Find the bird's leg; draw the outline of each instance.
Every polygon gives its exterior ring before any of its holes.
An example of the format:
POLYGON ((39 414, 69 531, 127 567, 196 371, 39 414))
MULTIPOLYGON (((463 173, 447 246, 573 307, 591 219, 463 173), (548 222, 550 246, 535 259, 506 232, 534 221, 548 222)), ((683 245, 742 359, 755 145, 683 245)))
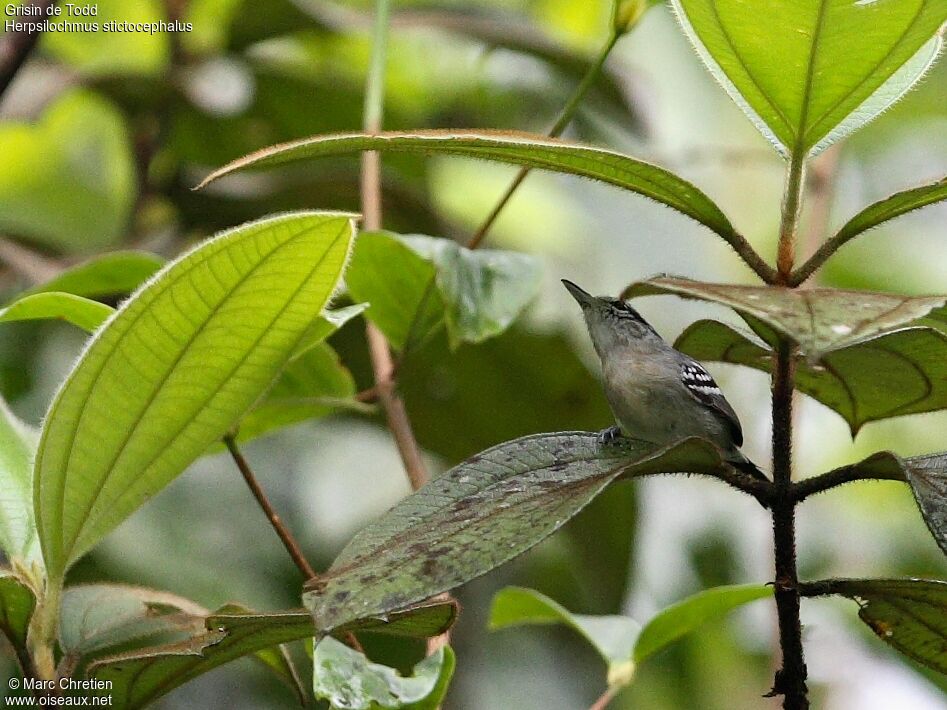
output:
POLYGON ((622 432, 620 426, 611 426, 598 433, 598 441, 600 445, 608 445, 614 442, 622 436, 622 432))

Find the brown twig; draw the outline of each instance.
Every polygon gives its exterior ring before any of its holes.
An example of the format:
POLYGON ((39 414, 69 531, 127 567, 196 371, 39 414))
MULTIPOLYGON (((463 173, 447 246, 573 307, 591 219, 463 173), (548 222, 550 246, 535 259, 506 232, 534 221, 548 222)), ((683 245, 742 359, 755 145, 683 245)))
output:
MULTIPOLYGON (((4 94, 38 42, 41 33, 37 28, 32 31, 8 31, 0 39, 0 98, 4 94)), ((46 13, 56 0, 32 0, 29 4, 23 7, 35 8, 39 10, 38 14, 26 16, 32 26, 38 25, 38 21, 46 17, 46 13)))
POLYGON ((300 547, 277 513, 256 479, 249 464, 240 451, 233 436, 225 436, 224 442, 229 452, 256 500, 264 512, 296 566, 307 580, 316 578, 316 573, 304 556, 300 547))
POLYGON ((827 491, 844 484, 860 481, 874 481, 887 480, 905 482, 905 478, 903 472, 866 471, 858 464, 848 465, 814 477, 808 478, 793 484, 791 491, 791 498, 797 504, 810 496, 827 491))
POLYGON ((0 261, 7 265, 10 269, 29 281, 32 286, 49 280, 60 274, 65 269, 63 265, 11 240, 0 236, 0 261))

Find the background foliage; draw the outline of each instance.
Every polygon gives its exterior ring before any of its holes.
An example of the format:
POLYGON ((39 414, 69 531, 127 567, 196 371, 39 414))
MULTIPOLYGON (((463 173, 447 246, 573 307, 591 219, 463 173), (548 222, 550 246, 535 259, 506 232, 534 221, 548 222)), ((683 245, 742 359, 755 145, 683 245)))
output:
MULTIPOLYGON (((4 300, 99 252, 133 248, 172 258, 216 230, 286 208, 358 209, 358 160, 341 156, 191 192, 208 170, 262 146, 311 134, 351 130, 360 125, 369 50, 369 3, 195 0, 184 7, 195 31, 178 36, 49 36, 0 104, 0 232, 17 240, 0 242, 4 300)), ((711 281, 743 281, 750 274, 729 250, 679 214, 577 178, 532 174, 491 235, 492 245, 534 253, 542 262, 542 294, 505 336, 477 344, 457 321, 407 360, 401 380, 416 433, 436 470, 495 444, 532 432, 602 428, 609 418, 578 315, 557 281, 565 275, 602 294, 666 269, 711 281)), ((742 503, 710 481, 644 481, 612 488, 553 537, 515 562, 465 587, 453 644, 460 661, 447 703, 452 707, 579 708, 600 692, 601 663, 576 636, 556 627, 488 632, 488 605, 495 591, 511 584, 539 589, 573 612, 626 614, 641 620, 702 587, 770 578, 768 517, 748 499, 742 503)), ((472 17, 458 17, 467 4, 448 3, 396 16, 390 52, 385 126, 393 129, 458 126, 546 130, 605 36, 610 9, 604 4, 552 0, 485 2, 472 17)), ((569 135, 651 159, 683 175, 709 194, 764 254, 774 252, 783 163, 703 69, 666 7, 656 7, 619 46, 569 135)), ((203 458, 73 568, 72 581, 116 580, 168 589, 214 610, 235 599, 260 610, 297 606, 298 577, 224 456, 203 458)), ((380 417, 348 408, 322 407, 325 417, 253 442, 245 450, 315 565, 324 569, 357 529, 405 495, 407 484, 380 417)), ((941 176, 947 157, 947 65, 941 62, 916 90, 865 131, 815 162, 812 206, 804 216, 803 253, 813 252, 825 223, 837 228, 865 203, 941 176)), ((943 558, 921 521, 906 487, 875 482, 811 501, 800 517, 802 576, 944 576, 943 558)), ((650 660, 614 707, 690 708, 755 707, 770 678, 769 657, 775 642, 768 610, 756 604, 728 624, 712 624, 650 660)), ((815 705, 828 708, 945 707, 944 681, 872 641, 842 601, 803 606, 815 705)), ((390 155, 384 159, 385 225, 391 229, 467 239, 516 169, 462 159, 390 155)), ((821 285, 921 294, 943 292, 947 267, 943 242, 944 207, 936 205, 845 247, 820 274, 821 285)), ((800 397, 798 470, 803 475, 859 460, 883 447, 907 456, 943 449, 944 412, 866 424, 852 444, 849 431, 872 417, 839 417, 816 402, 800 397)), ((8 323, 0 331, 0 390, 16 414, 34 426, 79 351, 83 335, 66 324, 8 323)), ((226 702, 285 708, 292 693, 246 658, 182 688, 165 701, 166 707, 221 706, 226 702)), ((763 374, 721 365, 711 367, 745 424, 750 458, 768 458, 767 381, 763 374)), ((348 327, 328 339, 348 369, 319 349, 340 399, 371 383, 362 328, 348 327)), ((669 340, 698 318, 713 316, 745 330, 735 316, 717 306, 665 297, 641 301, 641 310, 669 340)), ((168 17, 178 3, 111 0, 102 10, 120 19, 168 17)), ((118 272, 140 276, 87 296, 112 304, 157 264, 141 258, 118 272)), ((376 652, 405 669, 418 661, 380 640, 376 652)), ((815 128, 804 134, 813 146, 822 137, 815 128)))

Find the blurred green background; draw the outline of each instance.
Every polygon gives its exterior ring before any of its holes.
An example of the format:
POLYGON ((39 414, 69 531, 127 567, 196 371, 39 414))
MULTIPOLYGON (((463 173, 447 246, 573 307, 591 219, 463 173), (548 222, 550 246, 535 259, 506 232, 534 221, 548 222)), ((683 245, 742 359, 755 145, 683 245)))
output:
MULTIPOLYGON (((99 21, 181 19, 194 25, 184 34, 60 34, 47 36, 0 103, 0 288, 5 302, 62 267, 104 251, 134 247, 170 257, 217 230, 272 212, 296 208, 358 209, 358 159, 335 159, 229 181, 197 194, 190 190, 208 170, 258 147, 310 134, 354 130, 360 126, 371 4, 288 0, 99 0, 99 21)), ((494 443, 532 432, 603 428, 610 420, 580 316, 557 280, 565 276, 598 293, 615 293, 632 280, 662 271, 713 281, 750 281, 750 274, 728 247, 682 216, 645 200, 577 179, 534 173, 490 234, 491 244, 534 253, 545 263, 543 293, 516 327, 493 341, 452 352, 438 339, 409 359, 402 374, 404 394, 420 441, 438 471, 494 443)), ((485 631, 485 616, 492 593, 510 582, 535 587, 577 612, 629 614, 643 621, 666 605, 706 586, 771 578, 770 519, 757 505, 712 482, 677 477, 616 486, 544 545, 459 592, 464 611, 453 636, 459 665, 446 707, 482 710, 587 708, 604 687, 602 665, 575 635, 555 628, 485 631)), ((486 127, 545 131, 606 36, 610 5, 572 0, 482 0, 478 2, 394 3, 385 127, 486 127)), ((764 255, 774 253, 784 164, 702 67, 667 7, 657 6, 618 46, 568 136, 623 150, 675 170, 707 192, 764 255)), ((207 456, 122 526, 72 572, 71 581, 115 580, 167 589, 213 607, 233 599, 263 610, 297 606, 299 577, 227 458, 207 456)), ((381 418, 334 415, 249 444, 246 455, 316 566, 325 567, 352 534, 410 490, 381 418)), ((875 198, 942 176, 947 159, 947 63, 941 62, 913 93, 862 132, 818 158, 801 251, 813 251, 824 233, 875 198)), ((944 561, 903 485, 876 482, 848 487, 808 502, 799 516, 802 576, 945 576, 944 561)), ((612 707, 664 710, 776 707, 759 697, 772 680, 775 622, 771 605, 759 603, 680 642, 645 667, 612 707)), ((886 649, 858 624, 850 602, 807 601, 802 612, 815 707, 834 709, 947 708, 946 683, 886 649)), ((459 158, 384 157, 385 227, 465 240, 489 210, 516 170, 459 158)), ((919 293, 943 292, 947 283, 946 208, 942 205, 907 216, 846 246, 819 276, 824 285, 919 293)), ((947 412, 869 424, 853 443, 843 420, 823 406, 800 395, 795 462, 800 477, 853 461, 883 447, 907 455, 943 450, 947 412)), ((0 327, 0 391, 19 415, 36 424, 83 343, 83 334, 65 325, 5 324, 0 327)), ((159 704, 167 708, 291 708, 293 695, 248 661, 241 660, 177 690, 159 704)), ((762 373, 725 366, 710 367, 745 424, 748 456, 764 462, 769 454, 768 381, 762 373)), ((658 297, 641 300, 640 310, 668 340, 700 316, 734 322, 733 314, 706 304, 658 297)), ((362 329, 355 323, 332 339, 361 387, 371 383, 362 329)), ((10 660, 0 655, 0 677, 13 672, 10 660)))

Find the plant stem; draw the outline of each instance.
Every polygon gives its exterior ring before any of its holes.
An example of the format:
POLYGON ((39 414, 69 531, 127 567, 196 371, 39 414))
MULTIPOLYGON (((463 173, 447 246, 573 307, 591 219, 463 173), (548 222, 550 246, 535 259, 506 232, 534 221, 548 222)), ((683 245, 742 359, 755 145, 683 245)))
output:
POLYGON ((588 710, 605 710, 613 699, 615 698, 621 688, 617 686, 609 686, 595 702, 590 706, 588 710))
POLYGON ((49 578, 41 595, 40 594, 28 628, 27 644, 32 661, 32 673, 34 677, 44 680, 54 680, 56 676, 56 666, 54 650, 58 632, 61 595, 64 581, 60 578, 49 578))
POLYGON ((874 480, 888 480, 905 482, 904 474, 899 471, 866 471, 857 464, 836 469, 820 475, 802 480, 792 486, 791 495, 792 500, 797 504, 812 495, 827 491, 841 485, 852 482, 874 480))
MULTIPOLYGON (((598 77, 608 57, 621 35, 612 29, 608 39, 597 57, 583 77, 566 104, 560 111, 555 122, 546 134, 550 137, 558 137, 571 122, 581 102, 598 77)), ((511 198, 530 172, 530 168, 523 167, 509 185, 500 199, 468 242, 467 247, 474 250, 480 245, 511 198)))
MULTIPOLYGON (((801 245, 805 252, 812 255, 819 254, 828 242, 828 232, 835 190, 835 184, 840 162, 841 144, 837 144, 830 147, 818 158, 812 162, 805 180, 807 195, 808 215, 807 224, 801 239, 801 245)), ((815 264, 815 268, 810 265, 812 258, 790 274, 787 284, 793 287, 800 285, 809 278, 827 256, 815 264)))
MULTIPOLYGON (((11 32, 5 33, 0 42, 0 98, 4 94, 38 42, 41 33, 37 31, 27 32, 11 32)), ((32 0, 30 7, 37 8, 40 12, 39 17, 45 17, 47 8, 53 5, 55 0, 32 0)))
POLYGON ((774 584, 782 657, 782 667, 777 673, 771 694, 782 694, 784 698, 783 707, 787 710, 804 710, 810 706, 807 698, 806 671, 801 634, 799 586, 796 563, 795 528, 795 502, 791 497, 792 453, 792 414, 795 368, 792 345, 782 340, 776 350, 773 384, 773 464, 774 494, 771 505, 774 536, 775 580, 774 584))
POLYGON ((230 454, 255 498, 267 517, 293 561, 306 580, 312 579, 317 576, 314 570, 305 558, 298 543, 287 528, 268 499, 255 477, 249 464, 240 451, 233 436, 224 437, 224 442, 230 454))
POLYGON ((801 206, 801 198, 804 187, 805 157, 794 152, 789 164, 782 209, 777 258, 777 282, 784 285, 789 283, 795 259, 796 235, 801 206))
MULTIPOLYGON (((375 383, 374 390, 385 412, 388 426, 394 438, 412 488, 418 490, 429 478, 403 401, 396 389, 395 366, 390 347, 384 334, 370 321, 365 328, 375 383)), ((373 28, 373 43, 371 61, 366 83, 363 120, 363 128, 368 134, 381 131, 383 119, 385 74, 390 6, 388 0, 377 0, 373 28)), ((361 196, 364 225, 367 230, 380 230, 382 223, 382 203, 379 153, 373 151, 362 153, 361 196)))

